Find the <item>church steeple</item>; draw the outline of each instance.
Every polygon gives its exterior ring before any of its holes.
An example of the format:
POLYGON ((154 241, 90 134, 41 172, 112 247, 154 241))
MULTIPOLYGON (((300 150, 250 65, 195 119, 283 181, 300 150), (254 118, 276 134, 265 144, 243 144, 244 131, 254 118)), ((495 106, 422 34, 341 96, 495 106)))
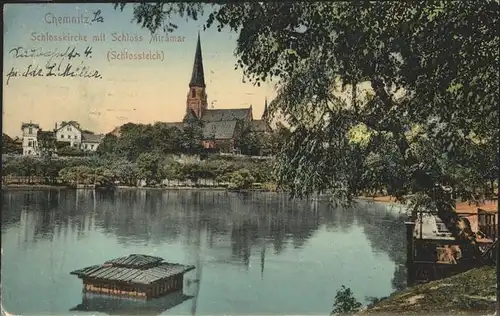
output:
POLYGON ((262 117, 263 121, 265 119, 267 119, 268 115, 268 107, 267 96, 265 99, 264 111, 262 117))
POLYGON ((189 91, 187 96, 186 111, 186 116, 194 116, 200 119, 204 112, 208 107, 207 97, 205 88, 206 88, 203 65, 201 46, 200 33, 198 32, 197 44, 196 48, 193 68, 191 78, 189 85, 189 91))
POLYGON ((206 87, 204 77, 203 61, 201 48, 200 33, 198 32, 197 44, 196 49, 194 62, 191 79, 189 85, 189 87, 206 87))

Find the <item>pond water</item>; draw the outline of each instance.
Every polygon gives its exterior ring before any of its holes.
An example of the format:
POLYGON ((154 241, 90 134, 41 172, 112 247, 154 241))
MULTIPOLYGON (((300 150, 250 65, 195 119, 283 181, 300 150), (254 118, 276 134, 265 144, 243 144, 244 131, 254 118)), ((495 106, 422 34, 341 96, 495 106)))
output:
POLYGON ((405 285, 405 227, 397 210, 388 210, 386 205, 362 204, 350 209, 333 208, 324 202, 291 201, 284 195, 269 193, 232 193, 221 191, 119 189, 113 193, 99 193, 83 190, 49 189, 32 190, 10 189, 2 193, 2 299, 4 307, 10 313, 26 315, 83 315, 87 312, 69 311, 83 302, 82 281, 68 272, 132 253, 146 254, 163 257, 167 261, 194 265, 198 267, 184 278, 200 282, 187 281, 183 292, 194 297, 168 309, 148 313, 156 315, 176 315, 266 314, 296 315, 301 314, 330 314, 336 291, 343 285, 350 287, 358 300, 367 304, 370 297, 384 297, 405 285))

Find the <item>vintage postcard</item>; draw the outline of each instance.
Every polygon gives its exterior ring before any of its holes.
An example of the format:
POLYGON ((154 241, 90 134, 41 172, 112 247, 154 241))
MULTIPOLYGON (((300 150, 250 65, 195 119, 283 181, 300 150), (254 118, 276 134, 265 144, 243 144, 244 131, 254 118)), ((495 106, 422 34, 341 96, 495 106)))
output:
POLYGON ((498 0, 482 0, 468 3, 455 1, 206 2, 6 3, 3 8, 1 303, 3 315, 291 315, 458 314, 492 315, 500 308, 497 282, 499 143, 498 138, 499 70, 498 0))

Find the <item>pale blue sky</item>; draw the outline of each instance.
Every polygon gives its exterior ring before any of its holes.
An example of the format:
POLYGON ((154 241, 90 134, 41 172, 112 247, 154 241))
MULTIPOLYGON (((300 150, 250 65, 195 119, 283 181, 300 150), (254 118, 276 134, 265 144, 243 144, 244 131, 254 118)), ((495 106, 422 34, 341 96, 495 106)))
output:
POLYGON ((158 121, 177 121, 183 117, 196 44, 197 31, 201 31, 201 38, 209 103, 213 103, 215 108, 248 107, 251 103, 256 117, 261 117, 265 97, 272 98, 275 94, 270 84, 259 88, 242 81, 243 75, 241 70, 234 70, 236 58, 233 56, 237 35, 227 31, 218 33, 215 27, 203 32, 202 25, 206 16, 197 21, 174 18, 179 27, 173 35, 185 36, 185 42, 149 43, 150 32, 131 22, 133 4, 128 4, 123 12, 114 9, 112 4, 6 4, 4 11, 4 68, 3 81, 4 95, 3 104, 4 132, 13 136, 20 135, 20 125, 22 121, 38 122, 45 129, 49 129, 62 120, 78 120, 85 128, 105 133, 117 126, 128 122, 147 123, 158 121), (69 45, 84 50, 87 45, 92 46, 92 60, 85 63, 93 69, 97 69, 103 74, 103 79, 36 77, 12 77, 6 86, 7 76, 12 66, 17 68, 20 75, 29 64, 44 66, 47 59, 16 59, 9 52, 12 48, 20 46, 32 48, 42 47, 46 50, 65 50, 69 45), (91 25, 47 24, 44 16, 49 12, 55 16, 90 16, 95 10, 101 10, 104 22, 91 25), (126 49, 135 52, 162 51, 164 61, 109 61, 105 58, 110 50, 120 52, 126 49), (37 42, 30 39, 32 32, 60 35, 67 33, 88 35, 88 43, 54 42, 37 42), (115 32, 142 35, 143 42, 113 42, 110 35, 115 32), (105 32, 106 42, 92 42, 92 36, 105 32))

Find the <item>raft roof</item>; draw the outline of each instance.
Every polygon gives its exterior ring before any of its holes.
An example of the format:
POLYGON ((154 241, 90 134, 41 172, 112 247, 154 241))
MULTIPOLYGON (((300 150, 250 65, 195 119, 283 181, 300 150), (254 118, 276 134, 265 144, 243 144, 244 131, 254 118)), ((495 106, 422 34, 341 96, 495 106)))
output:
POLYGON ((106 281, 115 281, 138 284, 150 284, 160 280, 169 278, 193 270, 195 267, 191 265, 186 265, 164 262, 162 258, 136 254, 110 260, 101 265, 95 265, 87 267, 70 272, 71 275, 76 275, 80 278, 91 279, 106 281))
POLYGON ((111 264, 116 266, 131 267, 129 268, 136 267, 142 267, 147 265, 156 264, 162 262, 164 259, 160 257, 151 256, 147 255, 135 254, 130 255, 106 261, 105 264, 111 264))

